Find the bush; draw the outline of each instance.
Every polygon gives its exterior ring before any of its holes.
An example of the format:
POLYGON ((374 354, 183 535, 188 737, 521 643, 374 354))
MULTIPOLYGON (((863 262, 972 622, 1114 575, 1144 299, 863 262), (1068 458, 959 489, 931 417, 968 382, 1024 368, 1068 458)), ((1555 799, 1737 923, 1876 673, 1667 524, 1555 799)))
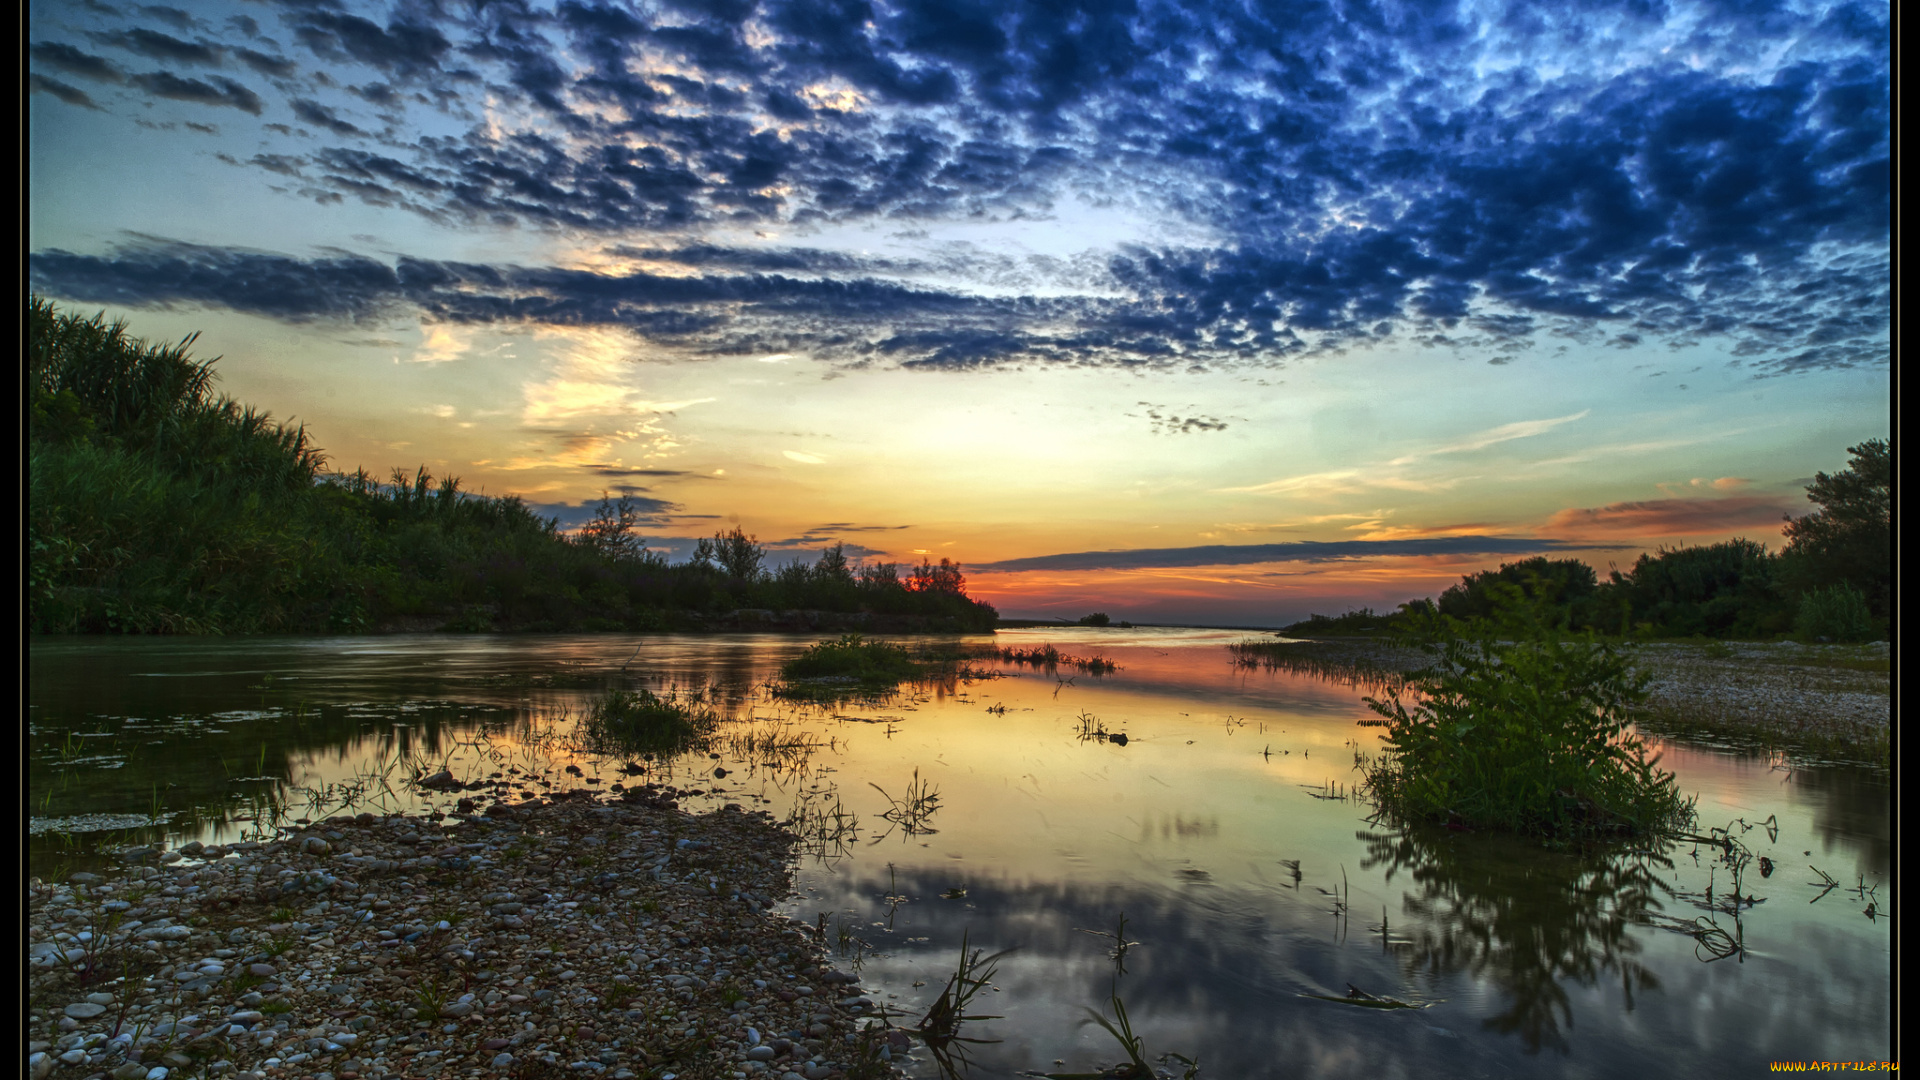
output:
POLYGON ((1631 676, 1628 660, 1618 649, 1591 636, 1566 642, 1541 624, 1507 626, 1511 640, 1502 641, 1484 623, 1470 628, 1441 615, 1417 621, 1415 643, 1435 660, 1406 683, 1411 707, 1394 690, 1385 702, 1369 697, 1366 702, 1385 719, 1369 723, 1387 728, 1385 755, 1368 767, 1366 784, 1384 810, 1408 819, 1445 819, 1450 823, 1552 837, 1657 834, 1682 826, 1691 816, 1691 803, 1679 796, 1673 774, 1658 769, 1630 728, 1625 710, 1644 697, 1644 679, 1631 676))
POLYGON ((1111 624, 1111 618, 1104 612, 1097 612, 1078 619, 1078 625, 1093 627, 1105 627, 1111 624))
POLYGON ((1798 606, 1794 624, 1795 636, 1803 642, 1862 642, 1876 638, 1876 630, 1865 595, 1845 584, 1839 584, 1827 589, 1812 590, 1803 596, 1798 606))

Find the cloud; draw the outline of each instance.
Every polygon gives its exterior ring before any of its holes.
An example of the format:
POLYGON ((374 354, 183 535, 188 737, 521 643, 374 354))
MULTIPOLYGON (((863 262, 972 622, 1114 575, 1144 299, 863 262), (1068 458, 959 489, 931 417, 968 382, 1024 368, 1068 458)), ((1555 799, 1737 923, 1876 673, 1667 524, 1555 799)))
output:
POLYGON ((154 96, 209 105, 232 107, 257 116, 261 114, 264 106, 258 95, 243 85, 221 76, 209 76, 207 80, 183 79, 163 71, 131 76, 130 83, 154 96))
POLYGON ((1391 461, 1389 465, 1398 466, 1412 463, 1425 457, 1473 451, 1509 441, 1543 434, 1557 427, 1586 417, 1592 410, 1583 410, 1577 413, 1556 418, 1515 422, 1488 429, 1462 440, 1391 461))
POLYGON ((137 27, 126 31, 90 35, 98 43, 115 47, 153 59, 173 63, 217 67, 224 62, 224 49, 202 42, 189 42, 164 33, 137 27))
MULTIPOLYGON (((1769 375, 1889 362, 1891 61, 1886 7, 1770 8, 1683 1, 1633 9, 1574 7, 1545 20, 1468 5, 1396 6, 1155 2, 1058 9, 1021 0, 985 8, 917 0, 881 5, 823 0, 618 8, 571 0, 552 8, 340 1, 281 6, 281 26, 316 63, 303 80, 284 57, 232 51, 250 69, 284 81, 282 107, 311 129, 275 151, 329 165, 305 177, 309 199, 390 205, 451 227, 535 227, 600 238, 695 274, 581 274, 553 268, 466 267, 453 274, 488 302, 460 304, 455 287, 423 298, 477 320, 585 320, 720 351, 784 352, 948 371, 1021 364, 1154 365, 1265 363, 1399 339, 1445 353, 1477 348, 1505 360, 1542 334, 1637 347, 1714 338, 1769 375), (964 281, 936 273, 941 260, 717 243, 722 231, 1011 222, 1051 216, 1078 202, 1129 209, 1180 228, 1129 235, 1056 265, 1004 256, 970 258, 964 281), (350 112, 364 101, 394 125, 374 154, 350 112)), ((176 36, 195 24, 156 8, 121 17, 158 23, 99 30, 97 40, 178 66, 225 63, 228 45, 176 36)), ((262 112, 268 105, 238 82, 154 72, 133 81, 151 96, 262 112)), ((73 41, 35 42, 33 61, 78 77, 88 60, 73 41)), ((1181 430, 1211 430, 1218 418, 1181 416, 1181 430)), ((238 281, 227 292, 244 304, 256 291, 238 281)))
POLYGON ((783 450, 783 456, 790 460, 804 464, 817 465, 826 464, 826 459, 816 455, 792 450, 783 450))
POLYGON ((58 80, 35 73, 30 73, 28 77, 29 93, 48 93, 68 104, 96 110, 100 108, 85 91, 58 80))
POLYGON ((609 477, 681 478, 712 479, 706 475, 680 470, 640 468, 631 468, 615 465, 593 465, 588 467, 594 475, 609 477))
POLYGON ((57 42, 35 42, 29 49, 30 58, 37 64, 99 82, 120 83, 125 81, 125 76, 115 65, 101 57, 86 53, 68 44, 57 42))
POLYGON ((1384 540, 1310 541, 1247 545, 1222 545, 1068 553, 1012 559, 976 565, 973 569, 984 572, 1012 572, 1042 570, 1086 570, 1224 566, 1282 562, 1319 562, 1397 556, 1518 555, 1573 549, 1590 549, 1596 545, 1551 539, 1483 535, 1384 540))
MULTIPOLYGON (((527 502, 528 508, 538 515, 557 519, 560 529, 570 531, 593 520, 600 500, 593 498, 576 503, 559 502, 553 503, 527 502)), ((661 528, 669 525, 680 505, 666 500, 626 493, 625 497, 638 513, 638 524, 653 528, 661 528)))
POLYGON ((1194 415, 1183 417, 1171 412, 1162 412, 1168 407, 1156 405, 1143 401, 1138 404, 1146 407, 1152 433, 1173 435, 1210 432, 1227 430, 1228 420, 1204 415, 1194 415))
POLYGON ((1716 499, 1667 499, 1616 503, 1596 508, 1570 508, 1555 512, 1538 531, 1543 535, 1570 538, 1583 537, 1614 538, 1680 536, 1708 536, 1758 528, 1777 533, 1793 505, 1783 499, 1755 496, 1734 496, 1716 499))
POLYGON ((887 554, 884 549, 878 549, 840 539, 830 532, 815 530, 800 536, 759 542, 770 551, 782 552, 815 551, 822 550, 838 543, 843 545, 843 554, 855 559, 887 554))

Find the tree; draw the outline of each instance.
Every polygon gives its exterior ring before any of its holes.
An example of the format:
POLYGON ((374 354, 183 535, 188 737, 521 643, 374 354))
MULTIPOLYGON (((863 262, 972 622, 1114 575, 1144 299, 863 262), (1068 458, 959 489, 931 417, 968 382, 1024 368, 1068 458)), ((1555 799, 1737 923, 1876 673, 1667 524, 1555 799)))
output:
POLYGON ((603 490, 603 497, 596 509, 594 518, 580 529, 576 542, 614 560, 642 559, 648 555, 646 541, 633 530, 640 520, 639 509, 630 496, 625 495, 615 504, 603 490))
POLYGON ((912 592, 961 596, 966 596, 965 581, 960 565, 944 557, 938 566, 933 566, 928 558, 924 558, 921 566, 913 568, 906 586, 912 592))
POLYGON ((765 555, 765 549, 756 543, 756 538, 746 534, 737 526, 729 532, 717 533, 713 538, 698 540, 691 561, 715 565, 737 580, 750 581, 758 578, 765 555))
POLYGON ((1446 590, 1439 599, 1438 612, 1459 619, 1489 618, 1499 613, 1502 590, 1495 588, 1496 582, 1517 586, 1526 598, 1564 609, 1590 598, 1597 589, 1597 576, 1591 567, 1577 559, 1549 559, 1543 555, 1509 564, 1503 563, 1497 571, 1485 571, 1464 576, 1461 583, 1446 590))
POLYGON ((853 582, 853 571, 845 555, 843 542, 836 542, 831 548, 823 549, 821 557, 814 569, 816 575, 823 579, 848 583, 853 582))
POLYGON ((1796 593, 1849 583, 1863 593, 1876 619, 1890 619, 1892 594, 1891 485, 1891 441, 1872 439, 1849 448, 1850 467, 1836 474, 1817 473, 1806 497, 1821 508, 1806 516, 1788 519, 1784 529, 1788 545, 1783 553, 1788 563, 1784 576, 1796 593))

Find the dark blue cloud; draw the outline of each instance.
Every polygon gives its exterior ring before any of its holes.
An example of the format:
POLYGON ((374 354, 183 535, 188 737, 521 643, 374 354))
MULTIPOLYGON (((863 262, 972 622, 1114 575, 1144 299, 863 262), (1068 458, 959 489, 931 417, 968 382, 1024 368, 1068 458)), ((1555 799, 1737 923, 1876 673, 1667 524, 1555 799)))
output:
POLYGON ((118 83, 125 81, 125 75, 106 58, 87 53, 69 44, 43 41, 32 44, 29 49, 30 58, 38 65, 101 82, 118 83))
POLYGON ((126 31, 91 35, 96 42, 115 47, 152 59, 188 65, 219 66, 224 62, 224 49, 202 42, 189 42, 167 34, 138 27, 126 31))
MULTIPOLYGON (((725 277, 780 275, 794 312, 855 322, 804 324, 787 335, 799 347, 950 369, 1015 362, 1179 364, 1271 360, 1403 334, 1433 346, 1511 346, 1543 333, 1650 342, 1730 338, 1736 353, 1775 371, 1884 362, 1890 306, 1890 69, 1886 6, 1643 2, 1495 10, 1391 1, 1173 4, 1149 0, 763 0, 659 5, 567 0, 546 11, 515 1, 454 9, 417 0, 370 3, 280 3, 277 20, 320 65, 279 104, 314 131, 306 195, 324 202, 350 196, 454 225, 543 227, 588 233, 725 277), (697 239, 718 226, 1045 217, 1071 196, 1180 220, 1222 240, 1205 247, 1141 239, 1074 273, 1079 302, 979 300, 1012 287, 1058 296, 1065 272, 967 266, 963 279, 934 284, 928 268, 801 247, 749 252, 697 239), (912 293, 947 292, 946 317, 911 325, 848 311, 846 299, 891 278, 913 278, 912 293), (357 97, 396 124, 376 137, 340 111, 357 97), (800 278, 841 280, 845 296, 803 299, 800 278), (436 133, 407 135, 406 111, 418 108, 436 133)), ((546 280, 554 306, 652 332, 662 323, 646 304, 594 305, 594 294, 632 290, 634 281, 546 280)), ((222 62, 222 47, 137 25, 96 32, 98 40, 184 65, 222 62)), ((63 41, 41 41, 30 54, 44 68, 111 82, 117 69, 63 41)), ((247 108, 226 86, 155 73, 135 81, 151 94, 247 108)), ((290 60, 234 49, 254 71, 296 80, 290 60)), ((692 323, 737 323, 722 311, 688 311, 692 323)), ((158 10, 145 16, 184 32, 189 26, 158 10)))
POLYGON ((1261 564, 1281 562, 1321 562, 1383 557, 1536 554, 1546 552, 1624 548, 1628 545, 1490 536, 1461 536, 1453 537, 1375 541, 1307 541, 1250 545, 1213 545, 1160 549, 1140 549, 1070 553, 1014 559, 973 566, 979 572, 1164 568, 1261 564))
POLYGON ((257 116, 263 111, 263 103, 257 94, 242 84, 221 76, 211 76, 206 80, 181 78, 164 71, 133 75, 128 82, 154 96, 208 105, 232 107, 257 116))
POLYGON ((101 109, 85 91, 56 79, 31 72, 28 78, 29 93, 48 93, 68 104, 95 110, 101 109))

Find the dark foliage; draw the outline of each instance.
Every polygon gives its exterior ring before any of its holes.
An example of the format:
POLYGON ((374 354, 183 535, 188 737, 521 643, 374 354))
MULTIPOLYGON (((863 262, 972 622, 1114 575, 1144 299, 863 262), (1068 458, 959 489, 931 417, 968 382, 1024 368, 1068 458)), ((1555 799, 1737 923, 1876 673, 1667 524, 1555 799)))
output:
POLYGON ((1627 571, 1612 570, 1603 583, 1583 561, 1538 556, 1466 576, 1434 601, 1421 599, 1402 604, 1396 613, 1378 614, 1369 608, 1332 617, 1318 614, 1283 629, 1292 636, 1350 636, 1406 629, 1409 619, 1434 613, 1474 623, 1513 615, 1516 604, 1548 612, 1563 630, 1647 637, 1770 638, 1789 633, 1811 640, 1858 640, 1889 636, 1892 630, 1891 443, 1877 438, 1850 448, 1851 466, 1836 476, 1818 472, 1807 496, 1822 509, 1786 523, 1787 549, 1774 555, 1763 544, 1744 538, 1641 555, 1627 571))
POLYGON ((1849 584, 1863 595, 1874 618, 1885 624, 1892 616, 1891 443, 1876 438, 1850 448, 1851 464, 1836 476, 1817 472, 1807 498, 1821 509, 1785 524, 1787 546, 1783 554, 1782 578, 1793 588, 1806 591, 1849 584))
POLYGON ((396 471, 383 483, 364 471, 329 473, 306 431, 212 393, 213 362, 189 359, 190 338, 169 349, 127 337, 123 324, 63 313, 36 297, 28 300, 29 510, 29 626, 36 633, 354 632, 389 627, 462 629, 587 630, 698 628, 701 617, 748 607, 921 616, 964 629, 991 629, 997 613, 967 596, 957 564, 923 565, 904 581, 894 563, 852 566, 838 544, 817 562, 765 570, 765 550, 738 529, 702 542, 692 561, 672 566, 637 534, 640 512, 630 499, 602 498, 593 520, 571 537, 517 499, 464 493, 457 478, 396 471))

